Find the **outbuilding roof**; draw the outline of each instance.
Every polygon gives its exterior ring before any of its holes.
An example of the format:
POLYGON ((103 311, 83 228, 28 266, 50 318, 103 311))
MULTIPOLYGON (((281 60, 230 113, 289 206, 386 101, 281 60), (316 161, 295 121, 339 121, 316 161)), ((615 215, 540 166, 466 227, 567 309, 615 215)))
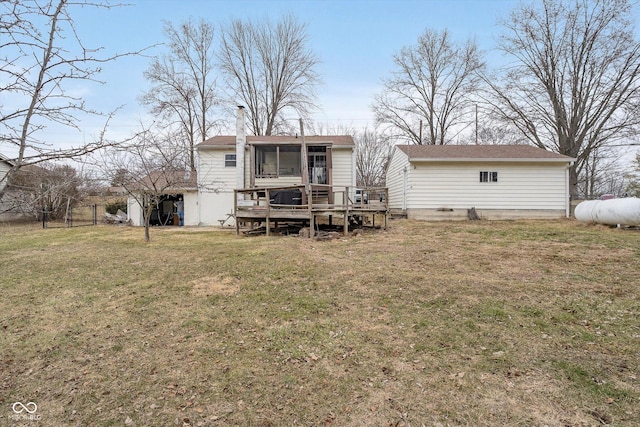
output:
POLYGON ((2 161, 10 165, 10 166, 14 166, 14 162, 7 157, 1 153, 0 154, 0 161, 2 161))
MULTIPOLYGON (((314 135, 310 136, 305 136, 305 143, 314 145, 323 144, 335 146, 350 147, 356 146, 353 139, 350 135, 343 135, 321 136, 314 135)), ((249 144, 254 144, 258 145, 262 144, 267 145, 292 144, 301 143, 301 137, 297 136, 247 136, 245 141, 249 144)), ((228 147, 236 145, 236 135, 224 135, 210 138, 198 145, 198 148, 209 148, 228 147)))
POLYGON ((527 161, 570 162, 576 160, 570 157, 529 145, 397 145, 396 147, 407 155, 410 161, 527 161))
POLYGON ((148 190, 153 189, 157 190, 162 189, 166 193, 178 192, 179 191, 197 190, 197 171, 173 170, 159 170, 157 171, 153 171, 147 175, 139 179, 132 187, 142 190, 148 190))

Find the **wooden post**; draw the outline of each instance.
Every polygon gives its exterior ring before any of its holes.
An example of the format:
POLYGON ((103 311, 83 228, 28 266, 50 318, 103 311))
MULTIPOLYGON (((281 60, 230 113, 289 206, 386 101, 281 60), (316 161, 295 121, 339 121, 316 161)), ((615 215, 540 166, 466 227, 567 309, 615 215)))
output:
POLYGON ((314 235, 315 229, 315 224, 314 226, 315 218, 313 213, 312 198, 313 196, 311 192, 311 188, 310 184, 305 186, 305 191, 307 194, 307 198, 309 217, 310 228, 309 237, 310 238, 314 235))
POLYGON ((270 198, 269 189, 267 188, 265 189, 266 203, 266 236, 270 236, 270 198))
POLYGON ((334 198, 333 187, 333 176, 332 178, 333 173, 332 168, 333 170, 332 163, 332 147, 327 147, 326 152, 326 162, 327 184, 330 186, 328 192, 328 204, 335 204, 334 198))
POLYGON ((299 120, 300 131, 301 137, 301 164, 302 184, 306 186, 310 185, 309 184, 308 163, 308 154, 305 139, 303 122, 301 117, 299 120))
POLYGON ((348 236, 349 231, 349 227, 348 223, 349 219, 349 187, 346 187, 346 194, 345 192, 346 197, 346 201, 344 213, 344 217, 343 234, 345 237, 348 236))
POLYGON ((313 237, 314 231, 314 219, 312 203, 312 195, 311 188, 309 180, 308 167, 308 154, 305 140, 304 129, 302 118, 300 118, 299 121, 301 140, 301 153, 302 183, 305 187, 305 192, 307 196, 307 200, 309 212, 309 217, 310 227, 309 238, 313 237))
POLYGON ((237 212, 238 214, 238 190, 234 189, 234 209, 235 221, 236 235, 239 235, 239 222, 237 212))
POLYGON ((254 188, 255 186, 255 146, 252 144, 248 146, 250 151, 249 156, 249 184, 250 188, 254 188))
POLYGON ((388 213, 389 215, 388 200, 389 195, 388 193, 388 189, 389 188, 385 187, 385 193, 384 206, 385 210, 384 225, 384 229, 387 230, 388 224, 388 213))
POLYGON ((349 214, 348 216, 348 209, 344 211, 344 217, 343 234, 345 237, 348 236, 349 232, 348 221, 349 214))

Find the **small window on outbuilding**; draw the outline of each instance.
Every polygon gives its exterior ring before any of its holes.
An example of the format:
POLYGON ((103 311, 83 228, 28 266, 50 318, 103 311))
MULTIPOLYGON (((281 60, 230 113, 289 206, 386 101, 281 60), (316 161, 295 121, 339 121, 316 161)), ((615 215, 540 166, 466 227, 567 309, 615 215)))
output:
POLYGON ((235 167, 236 165, 236 154, 225 154, 225 167, 235 167))
POLYGON ((498 172, 496 171, 480 171, 480 181, 481 183, 490 182, 498 182, 498 172))

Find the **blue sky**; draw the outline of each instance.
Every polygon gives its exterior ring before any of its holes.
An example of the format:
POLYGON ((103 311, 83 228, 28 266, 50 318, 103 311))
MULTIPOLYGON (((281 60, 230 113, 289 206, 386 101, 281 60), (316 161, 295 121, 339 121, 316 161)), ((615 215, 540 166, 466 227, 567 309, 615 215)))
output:
MULTIPOLYGON (((304 0, 182 0, 132 0, 130 6, 114 8, 108 11, 85 8, 77 11, 74 16, 82 41, 89 47, 104 47, 107 53, 131 51, 163 42, 163 19, 177 24, 191 18, 203 17, 219 28, 233 18, 258 19, 268 17, 275 20, 284 14, 291 14, 307 25, 310 47, 322 61, 318 69, 325 83, 318 91, 317 103, 323 108, 313 116, 314 121, 333 125, 342 124, 360 127, 373 124, 370 106, 375 94, 380 91, 380 82, 393 68, 392 55, 402 47, 415 43, 419 35, 427 28, 448 29, 455 40, 462 42, 469 38, 475 38, 481 48, 488 51, 493 48, 498 30, 497 19, 506 16, 519 2, 515 0, 304 0)), ((139 104, 138 97, 148 85, 142 75, 149 63, 149 58, 139 57, 122 59, 105 67, 101 77, 106 83, 102 85, 87 85, 81 90, 90 106, 106 111, 124 105, 110 125, 111 137, 129 134, 135 130, 140 120, 149 120, 144 107, 139 104)), ((89 120, 85 132, 81 135, 74 131, 53 130, 51 137, 71 142, 80 138, 88 139, 100 130, 89 120)), ((163 52, 163 47, 159 46, 148 51, 151 55, 163 52)))

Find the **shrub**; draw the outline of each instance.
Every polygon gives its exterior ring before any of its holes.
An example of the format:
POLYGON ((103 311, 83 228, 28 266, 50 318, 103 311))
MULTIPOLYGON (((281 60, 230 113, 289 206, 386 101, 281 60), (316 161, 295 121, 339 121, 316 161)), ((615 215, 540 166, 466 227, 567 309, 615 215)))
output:
POLYGON ((127 204, 126 200, 118 200, 106 204, 105 207, 105 211, 110 214, 114 215, 116 214, 118 210, 120 210, 126 213, 127 213, 127 204))

